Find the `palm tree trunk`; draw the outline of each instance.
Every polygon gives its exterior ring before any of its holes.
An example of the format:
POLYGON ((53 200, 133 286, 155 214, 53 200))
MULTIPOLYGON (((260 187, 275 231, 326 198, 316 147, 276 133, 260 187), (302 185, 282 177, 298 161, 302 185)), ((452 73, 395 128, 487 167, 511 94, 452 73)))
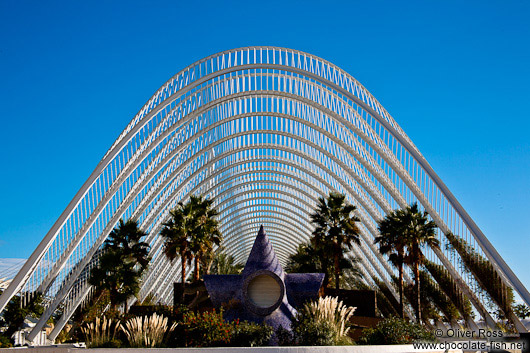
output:
POLYGON ((402 319, 406 318, 405 317, 404 308, 404 300, 403 296, 404 288, 404 281, 403 266, 403 262, 400 258, 399 269, 399 301, 400 299, 399 306, 400 314, 402 319))
POLYGON ((324 278, 323 282, 323 286, 321 286, 325 289, 328 288, 329 281, 329 277, 327 271, 323 271, 325 275, 324 278))
POLYGON ((338 247, 339 246, 335 245, 334 258, 335 278, 335 284, 336 294, 338 297, 339 293, 339 288, 340 268, 340 264, 339 259, 340 261, 339 254, 340 249, 341 248, 337 249, 338 247))
POLYGON ((321 271, 325 274, 323 282, 323 288, 326 289, 328 288, 329 280, 330 280, 328 272, 328 259, 324 254, 319 252, 321 265, 322 265, 321 271))
POLYGON ((186 266, 185 255, 183 251, 181 254, 181 262, 182 272, 181 270, 182 278, 182 284, 181 282, 182 288, 182 302, 184 305, 185 293, 185 288, 186 270, 186 266))
POLYGON ((197 282, 199 281, 200 275, 199 271, 200 263, 200 259, 199 255, 196 255, 194 259, 195 264, 194 281, 197 282))
POLYGON ((416 308, 416 314, 418 323, 421 323, 421 304, 420 287, 419 266, 419 259, 415 259, 414 267, 416 284, 416 293, 417 297, 416 308))

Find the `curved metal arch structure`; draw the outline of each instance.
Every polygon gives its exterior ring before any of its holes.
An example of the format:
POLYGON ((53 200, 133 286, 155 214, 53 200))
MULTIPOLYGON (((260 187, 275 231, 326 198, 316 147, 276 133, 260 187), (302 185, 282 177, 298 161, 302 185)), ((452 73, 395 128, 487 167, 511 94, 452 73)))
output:
MULTIPOLYGON (((43 293, 46 300, 46 310, 28 338, 33 339, 51 315, 59 311, 63 314, 49 338, 54 339, 75 310, 92 292, 87 280, 102 244, 120 218, 135 218, 148 234, 146 241, 150 243, 152 262, 143 279, 140 298, 153 294, 160 302, 169 303, 172 296, 172 282, 180 273, 179 261, 170 262, 163 256, 160 230, 172 207, 197 192, 215 200, 226 249, 239 261, 244 261, 249 252, 259 223, 265 225, 280 258, 284 263, 300 242, 307 240, 313 228, 309 217, 318 197, 333 191, 344 193, 349 201, 357 206, 361 232, 361 243, 350 255, 360 258, 359 269, 365 274, 364 283, 375 288, 377 279, 388 286, 392 295, 398 297, 391 283, 395 272, 373 244, 378 222, 390 210, 416 202, 428 212, 439 228, 440 250, 426 250, 426 257, 445 267, 471 301, 475 310, 489 326, 496 325, 485 306, 486 298, 474 277, 459 265, 458 256, 446 250, 446 234, 451 232, 463 238, 480 254, 491 262, 505 283, 516 291, 523 301, 530 305, 530 294, 391 116, 367 90, 349 74, 331 63, 310 54, 291 49, 272 47, 248 47, 225 51, 205 58, 185 68, 164 84, 147 102, 114 143, 0 298, 0 312, 14 295, 23 294, 24 299, 37 292, 43 293)), ((525 327, 514 317, 518 331, 525 327)))

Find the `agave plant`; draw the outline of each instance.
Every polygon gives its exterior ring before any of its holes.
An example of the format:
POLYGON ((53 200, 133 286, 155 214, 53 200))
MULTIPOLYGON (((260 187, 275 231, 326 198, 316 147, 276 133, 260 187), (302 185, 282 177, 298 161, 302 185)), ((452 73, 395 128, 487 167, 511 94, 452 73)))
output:
POLYGON ((151 348, 160 346, 166 333, 172 332, 178 324, 174 323, 168 330, 168 318, 154 313, 151 317, 146 316, 142 317, 135 317, 126 321, 125 327, 121 326, 131 347, 146 347, 151 348))
POLYGON ((86 339, 87 346, 92 348, 99 347, 107 346, 111 346, 113 341, 115 341, 115 337, 117 332, 121 326, 119 320, 114 321, 105 317, 101 319, 97 317, 94 322, 88 323, 81 327, 81 330, 84 335, 86 339))
POLYGON ((326 321, 333 327, 336 339, 340 339, 342 337, 346 337, 350 328, 346 325, 356 309, 357 308, 344 305, 342 301, 339 301, 337 297, 332 297, 328 296, 323 298, 322 297, 317 301, 304 304, 303 310, 317 321, 326 321))

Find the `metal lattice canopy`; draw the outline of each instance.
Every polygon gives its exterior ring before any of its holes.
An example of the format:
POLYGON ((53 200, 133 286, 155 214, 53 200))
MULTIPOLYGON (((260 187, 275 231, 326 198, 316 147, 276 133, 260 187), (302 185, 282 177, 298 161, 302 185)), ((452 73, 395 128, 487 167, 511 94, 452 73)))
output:
MULTIPOLYGON (((373 287, 380 281, 388 286, 392 295, 398 295, 390 284, 395 271, 373 246, 378 220, 391 210, 416 202, 428 212, 439 228, 440 250, 425 252, 428 259, 445 267, 484 321, 491 326, 495 324, 485 306, 486 300, 475 278, 459 264, 458 255, 446 250, 448 231, 458 235, 492 263, 506 285, 513 288, 526 303, 530 305, 530 296, 528 292, 393 118, 365 88, 350 75, 334 65, 313 55, 291 49, 271 47, 248 47, 222 52, 203 59, 182 70, 163 85, 142 108, 114 143, 0 298, 0 311, 14 295, 41 292, 46 299, 46 310, 28 339, 33 339, 51 315, 58 311, 62 314, 49 338, 54 339, 75 310, 92 292, 87 280, 98 250, 120 218, 135 218, 148 234, 147 241, 151 246, 152 262, 142 281, 140 300, 151 294, 162 303, 171 303, 173 283, 180 271, 180 262, 169 263, 162 252, 161 226, 176 203, 197 192, 215 200, 226 250, 240 262, 246 259, 260 224, 264 225, 282 263, 296 250, 298 244, 308 240, 313 228, 309 217, 318 197, 333 191, 344 193, 349 201, 358 207, 362 242, 351 253, 360 259, 360 268, 366 284, 373 287)), ((515 317, 517 330, 525 329, 515 317)))

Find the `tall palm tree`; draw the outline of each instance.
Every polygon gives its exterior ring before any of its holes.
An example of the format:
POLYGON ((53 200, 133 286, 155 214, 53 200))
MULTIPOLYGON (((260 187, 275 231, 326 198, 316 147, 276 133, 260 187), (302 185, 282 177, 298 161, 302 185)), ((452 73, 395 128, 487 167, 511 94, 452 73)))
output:
MULTIPOLYGON (((359 229, 355 223, 360 220, 354 214, 356 207, 345 200, 345 195, 340 194, 332 191, 325 200, 324 196, 318 199, 317 208, 311 216, 312 220, 316 227, 312 234, 311 243, 323 256, 322 260, 326 263, 328 258, 326 252, 332 254, 335 279, 335 289, 339 290, 340 283, 341 261, 344 257, 344 252, 351 249, 353 245, 360 243, 359 236, 359 229)), ((327 279, 324 284, 328 284, 327 279)))
POLYGON ((163 252, 170 261, 172 261, 179 255, 181 260, 182 295, 184 299, 184 295, 186 276, 186 267, 192 258, 192 253, 190 249, 190 243, 192 227, 194 221, 192 217, 191 208, 189 205, 185 205, 181 202, 179 202, 176 208, 170 211, 170 219, 164 223, 160 234, 165 240, 163 252))
POLYGON ((406 245, 405 238, 402 236, 404 227, 402 219, 403 210, 399 209, 387 214, 384 219, 380 220, 378 223, 379 236, 374 239, 374 244, 379 244, 379 252, 384 255, 388 255, 391 262, 394 266, 398 268, 399 274, 398 284, 400 301, 399 304, 399 308, 401 317, 404 318, 404 279, 403 268, 405 256, 405 249, 406 245))
POLYGON ((428 219, 428 212, 419 210, 417 202, 404 209, 402 215, 403 227, 403 235, 405 239, 408 252, 406 256, 405 261, 413 270, 415 278, 416 296, 414 305, 418 322, 421 322, 421 306, 420 283, 420 267, 423 263, 425 258, 421 249, 427 246, 433 249, 439 248, 439 241, 436 235, 436 225, 434 221, 428 219))
POLYGON ((204 256, 212 251, 215 245, 219 246, 222 240, 222 237, 219 228, 218 221, 214 218, 219 214, 213 207, 212 209, 213 200, 205 199, 201 196, 191 196, 189 203, 194 213, 195 222, 194 223, 194 228, 191 234, 190 249, 194 257, 195 268, 194 277, 194 281, 199 281, 200 275, 200 265, 204 256))
POLYGON ((148 266, 150 259, 148 255, 149 249, 149 245, 141 240, 147 234, 138 228, 138 223, 134 220, 129 219, 125 222, 121 219, 118 225, 114 228, 105 242, 99 260, 98 266, 91 271, 90 283, 100 290, 108 290, 111 304, 113 308, 120 304, 125 303, 125 312, 127 308, 126 302, 129 297, 138 293, 141 276, 148 266))
POLYGON ((195 265, 194 280, 199 280, 201 260, 205 254, 213 250, 214 245, 219 245, 222 239, 221 235, 218 228, 218 223, 215 218, 218 214, 216 210, 212 208, 213 201, 205 199, 201 196, 192 195, 186 204, 179 202, 176 208, 170 211, 170 219, 164 223, 164 227, 161 232, 161 236, 165 237, 164 251, 165 255, 172 261, 178 256, 181 258, 182 292, 184 298, 185 283, 187 274, 186 267, 193 260, 195 265))

